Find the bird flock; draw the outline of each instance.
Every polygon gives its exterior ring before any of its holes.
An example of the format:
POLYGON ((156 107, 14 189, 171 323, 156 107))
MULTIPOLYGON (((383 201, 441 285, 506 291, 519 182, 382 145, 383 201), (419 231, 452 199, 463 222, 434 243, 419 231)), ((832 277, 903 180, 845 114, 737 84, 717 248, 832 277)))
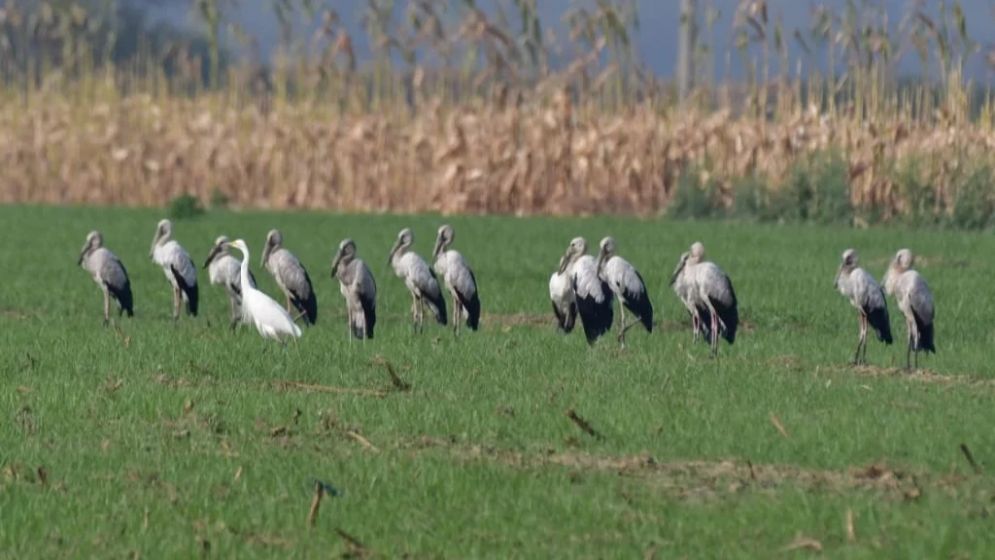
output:
MULTIPOLYGON (((615 299, 618 303, 617 341, 624 349, 628 330, 640 324, 648 333, 654 330, 654 310, 644 278, 630 262, 619 255, 615 238, 603 237, 596 257, 587 253, 587 241, 580 236, 571 240, 549 280, 549 295, 558 328, 565 333, 574 331, 578 318, 589 345, 610 332, 615 321, 615 299)), ((310 326, 317 322, 317 298, 311 278, 301 261, 284 246, 281 231, 274 229, 268 232, 259 263, 273 278, 285 298, 283 305, 259 289, 249 266, 249 249, 245 240, 219 236, 215 240, 204 263, 211 285, 222 286, 229 300, 231 329, 241 324, 253 325, 262 337, 283 342, 303 335, 298 323, 310 326), (232 248, 241 253, 241 260, 232 255, 232 248)), ((866 364, 868 330, 873 329, 880 342, 893 343, 886 296, 892 296, 905 319, 907 335, 906 367, 918 367, 919 352, 934 352, 934 298, 924 278, 914 268, 913 252, 902 248, 893 258, 881 283, 859 265, 855 249, 845 250, 833 285, 858 312, 859 330, 853 364, 866 364)), ((431 257, 432 265, 412 250, 415 235, 408 227, 400 230, 386 260, 412 296, 411 319, 413 332, 423 332, 426 308, 439 325, 451 325, 457 336, 464 325, 475 332, 480 326, 481 307, 476 276, 463 254, 452 248, 456 233, 449 224, 439 227, 431 257), (451 318, 443 292, 443 285, 451 297, 451 318)), ((721 338, 733 345, 739 325, 738 301, 730 277, 715 263, 705 259, 705 247, 697 241, 680 256, 669 283, 690 318, 692 340, 707 343, 712 357, 717 355, 721 338)), ((377 286, 370 268, 358 255, 355 241, 343 239, 331 260, 330 277, 337 280, 345 300, 349 339, 372 339, 375 330, 377 286)), ((173 294, 172 318, 179 321, 184 305, 188 315, 197 316, 199 303, 197 269, 189 253, 173 237, 173 224, 165 218, 157 224, 149 256, 164 272, 173 294)), ((102 291, 104 325, 110 322, 110 299, 116 300, 121 314, 134 315, 134 302, 128 273, 119 257, 106 248, 100 231, 89 232, 77 263, 90 274, 102 291)))

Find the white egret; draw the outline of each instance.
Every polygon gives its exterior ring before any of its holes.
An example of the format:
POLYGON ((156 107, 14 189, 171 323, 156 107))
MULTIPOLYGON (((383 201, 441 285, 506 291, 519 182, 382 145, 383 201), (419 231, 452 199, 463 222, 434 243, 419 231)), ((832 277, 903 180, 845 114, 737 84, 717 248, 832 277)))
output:
POLYGON ((242 294, 242 312, 245 321, 253 324, 262 337, 284 342, 284 337, 291 338, 297 338, 301 336, 301 330, 294 322, 289 313, 278 303, 273 299, 253 286, 249 270, 249 253, 248 248, 244 240, 238 239, 229 244, 243 253, 240 271, 240 275, 242 294))

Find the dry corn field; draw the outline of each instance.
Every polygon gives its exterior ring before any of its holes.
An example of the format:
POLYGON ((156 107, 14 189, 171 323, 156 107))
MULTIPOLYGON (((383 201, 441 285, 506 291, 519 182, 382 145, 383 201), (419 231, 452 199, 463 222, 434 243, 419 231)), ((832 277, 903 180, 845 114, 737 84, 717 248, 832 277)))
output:
POLYGON ((737 180, 753 176, 774 192, 781 187, 788 173, 814 155, 835 151, 846 159, 852 206, 884 208, 884 218, 908 210, 899 172, 914 164, 920 182, 933 188, 935 211, 941 213, 956 203, 958 180, 980 169, 995 167, 995 132, 977 120, 945 118, 939 110, 931 122, 897 116, 866 121, 822 113, 813 107, 771 120, 732 116, 731 111, 685 112, 637 106, 620 113, 574 108, 564 94, 548 102, 501 108, 485 105, 423 107, 414 114, 401 110, 378 114, 344 114, 309 103, 280 103, 264 110, 250 103, 236 106, 209 95, 191 97, 137 95, 90 103, 59 95, 6 100, 0 108, 0 202, 160 206, 186 192, 207 203, 221 193, 238 207, 333 209, 345 211, 540 214, 587 214, 598 212, 653 214, 665 211, 682 174, 693 174, 697 182, 715 181, 724 204, 731 204, 737 180))

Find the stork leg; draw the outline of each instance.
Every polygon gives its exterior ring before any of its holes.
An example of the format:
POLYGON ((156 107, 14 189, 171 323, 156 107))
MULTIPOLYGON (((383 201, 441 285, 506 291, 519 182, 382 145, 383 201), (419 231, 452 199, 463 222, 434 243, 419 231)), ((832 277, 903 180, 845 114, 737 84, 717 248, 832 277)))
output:
POLYGON ((104 286, 102 288, 104 300, 104 318, 103 322, 104 326, 109 326, 109 317, 110 299, 108 287, 104 286))
POLYGON ((293 317, 293 314, 294 310, 293 309, 291 299, 289 295, 285 294, 286 309, 289 315, 290 313, 293 317))
POLYGON ((710 342, 711 348, 711 356, 716 357, 718 352, 719 332, 719 321, 718 316, 711 302, 706 297, 705 302, 708 308, 710 314, 711 324, 710 342))
POLYGON ((859 335, 857 348, 854 359, 854 365, 861 365, 866 363, 866 347, 867 325, 867 318, 863 313, 859 313, 859 335))
POLYGON ((416 294, 412 293, 412 306, 411 310, 412 314, 412 322, 413 332, 416 333, 418 332, 418 313, 419 303, 418 298, 416 294))
POLYGON ((453 314, 454 334, 458 337, 460 333, 460 326, 462 315, 462 309, 458 299, 455 293, 451 291, 451 293, 453 304, 453 314))
POLYGON ((230 328, 233 332, 236 328, 238 323, 239 315, 239 309, 240 307, 233 298, 230 298, 230 309, 231 315, 230 328))
POLYGON ((619 328, 618 341, 620 343, 620 347, 624 349, 625 347, 625 333, 627 329, 625 325, 626 320, 624 306, 620 300, 618 304, 620 316, 619 328))
POLYGON ((697 344, 698 340, 700 336, 701 322, 700 318, 696 310, 694 311, 688 311, 691 316, 692 322, 693 344, 697 344))
POLYGON ((179 319, 182 300, 181 292, 178 287, 173 287, 173 320, 176 321, 179 319))

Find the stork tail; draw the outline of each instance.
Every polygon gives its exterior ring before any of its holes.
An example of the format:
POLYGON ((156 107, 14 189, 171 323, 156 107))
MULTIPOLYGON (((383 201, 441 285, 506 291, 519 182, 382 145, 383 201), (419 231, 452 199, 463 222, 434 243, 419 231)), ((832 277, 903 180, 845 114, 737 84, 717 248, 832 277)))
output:
POLYGON ((187 284, 184 278, 175 267, 171 266, 170 269, 179 287, 185 296, 187 305, 187 310, 189 315, 196 317, 198 312, 199 299, 198 294, 198 287, 195 280, 192 284, 187 284))
POLYGON ((868 321, 875 331, 879 340, 887 344, 891 344, 893 340, 891 331, 889 318, 886 305, 873 309, 865 310, 868 321))
POLYGON ((934 343, 934 326, 932 322, 927 323, 922 320, 919 315, 913 312, 914 319, 919 333, 919 339, 918 344, 915 350, 930 352, 935 353, 936 351, 934 343))

